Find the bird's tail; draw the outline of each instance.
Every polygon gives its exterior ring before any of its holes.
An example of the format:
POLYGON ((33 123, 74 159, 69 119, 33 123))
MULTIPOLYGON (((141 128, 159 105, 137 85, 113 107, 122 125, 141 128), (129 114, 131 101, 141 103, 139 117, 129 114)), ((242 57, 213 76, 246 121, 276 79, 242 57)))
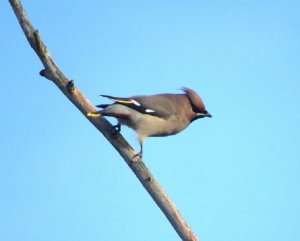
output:
POLYGON ((88 118, 89 117, 92 117, 97 118, 95 117, 100 117, 103 115, 101 113, 97 112, 91 112, 87 113, 88 118))

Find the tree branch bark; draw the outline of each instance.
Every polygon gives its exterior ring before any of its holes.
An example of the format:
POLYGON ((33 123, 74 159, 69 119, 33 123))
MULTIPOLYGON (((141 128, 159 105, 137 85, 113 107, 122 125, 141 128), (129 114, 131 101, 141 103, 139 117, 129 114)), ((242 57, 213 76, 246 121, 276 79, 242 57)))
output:
POLYGON ((114 147, 119 153, 137 177, 167 218, 182 240, 189 241, 196 241, 198 240, 176 207, 150 172, 142 160, 138 157, 133 149, 124 138, 121 134, 112 132, 113 128, 111 124, 104 118, 89 118, 85 115, 89 112, 94 112, 95 108, 76 86, 74 85, 73 81, 68 79, 59 68, 51 56, 46 46, 43 42, 38 31, 34 29, 24 9, 19 0, 9 0, 12 7, 25 35, 30 45, 36 53, 44 66, 45 69, 40 72, 40 74, 54 83, 63 93, 82 113, 105 137, 114 147))

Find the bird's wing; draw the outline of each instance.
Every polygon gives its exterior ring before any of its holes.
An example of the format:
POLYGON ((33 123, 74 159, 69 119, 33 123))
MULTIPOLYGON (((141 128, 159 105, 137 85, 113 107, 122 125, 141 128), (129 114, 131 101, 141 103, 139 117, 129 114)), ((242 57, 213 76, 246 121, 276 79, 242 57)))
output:
POLYGON ((132 98, 137 101, 140 105, 144 107, 144 109, 148 110, 149 114, 163 118, 167 119, 168 118, 174 114, 175 114, 176 110, 175 108, 176 106, 174 102, 178 99, 174 98, 176 95, 178 98, 178 95, 172 94, 158 94, 160 95, 144 96, 136 96, 132 98))
POLYGON ((116 103, 124 105, 137 111, 144 114, 147 114, 155 116, 162 118, 167 118, 174 114, 176 111, 173 104, 171 103, 177 98, 174 98, 175 94, 159 94, 161 95, 143 96, 134 96, 129 98, 117 97, 110 96, 106 95, 100 95, 107 98, 108 98, 112 100, 116 103))

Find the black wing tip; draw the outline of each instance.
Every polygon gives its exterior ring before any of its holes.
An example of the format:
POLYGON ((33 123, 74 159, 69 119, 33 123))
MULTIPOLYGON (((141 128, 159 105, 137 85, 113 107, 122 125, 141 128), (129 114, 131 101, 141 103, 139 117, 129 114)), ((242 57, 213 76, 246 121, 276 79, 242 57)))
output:
POLYGON ((101 105, 96 105, 96 107, 104 109, 108 107, 109 106, 111 105, 109 104, 99 104, 101 105))
POLYGON ((130 98, 118 97, 107 95, 99 95, 106 98, 108 98, 117 102, 120 101, 120 102, 123 101, 129 101, 132 99, 130 98))
POLYGON ((101 95, 103 94, 99 95, 99 96, 112 99, 115 99, 115 97, 108 95, 101 95))

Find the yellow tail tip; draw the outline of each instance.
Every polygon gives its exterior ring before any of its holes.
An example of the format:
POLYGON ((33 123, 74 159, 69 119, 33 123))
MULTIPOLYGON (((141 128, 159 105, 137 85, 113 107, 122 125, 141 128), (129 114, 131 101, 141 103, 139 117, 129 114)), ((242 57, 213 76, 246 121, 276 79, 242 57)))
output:
POLYGON ((87 116, 90 117, 101 117, 101 114, 98 114, 97 112, 97 114, 89 112, 88 114, 87 112, 87 116))

